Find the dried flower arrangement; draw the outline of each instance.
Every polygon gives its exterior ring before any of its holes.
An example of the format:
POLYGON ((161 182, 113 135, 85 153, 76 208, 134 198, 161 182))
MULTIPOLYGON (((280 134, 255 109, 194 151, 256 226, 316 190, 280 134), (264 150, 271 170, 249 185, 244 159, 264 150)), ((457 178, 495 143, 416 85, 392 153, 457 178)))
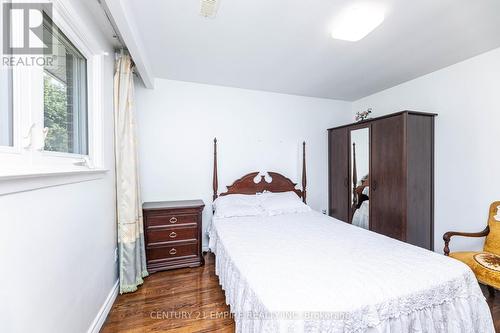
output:
POLYGON ((361 112, 357 112, 356 115, 355 119, 357 122, 362 121, 367 119, 372 112, 372 108, 369 108, 365 111, 361 112))

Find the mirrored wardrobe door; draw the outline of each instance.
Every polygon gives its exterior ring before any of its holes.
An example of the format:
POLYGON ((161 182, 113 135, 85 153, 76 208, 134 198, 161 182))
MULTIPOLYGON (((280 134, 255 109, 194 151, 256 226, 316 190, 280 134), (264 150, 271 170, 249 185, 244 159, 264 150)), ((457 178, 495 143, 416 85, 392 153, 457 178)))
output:
POLYGON ((370 183, 370 131, 369 127, 355 129, 350 131, 350 215, 352 224, 366 229, 370 229, 369 213, 370 183))

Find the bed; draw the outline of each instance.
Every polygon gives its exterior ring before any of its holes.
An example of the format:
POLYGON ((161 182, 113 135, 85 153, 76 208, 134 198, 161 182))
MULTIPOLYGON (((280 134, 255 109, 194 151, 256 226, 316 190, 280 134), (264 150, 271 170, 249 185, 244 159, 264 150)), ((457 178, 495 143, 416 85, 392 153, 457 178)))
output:
MULTIPOLYGON (((472 332, 483 333, 494 332, 490 311, 472 271, 465 265, 455 260, 337 220, 308 209, 276 214, 263 213, 246 216, 218 216, 217 211, 210 227, 210 250, 216 255, 216 272, 235 320, 237 332, 439 332, 472 332)), ((262 174, 258 183, 259 173, 254 172, 238 179, 220 196, 245 195, 261 202, 267 202, 266 197, 255 193, 263 193, 267 196, 289 193, 301 198, 305 207, 305 191, 298 190, 290 179, 276 172, 268 173, 272 180, 267 182, 262 174)), ((219 198, 217 191, 217 165, 215 152, 214 159, 214 200, 219 198)), ((304 158, 302 190, 306 187, 304 158)))
POLYGON ((352 224, 359 227, 366 229, 370 229, 369 220, 369 187, 367 186, 362 189, 362 196, 363 194, 362 200, 359 200, 357 207, 353 205, 354 211, 352 220, 352 224))

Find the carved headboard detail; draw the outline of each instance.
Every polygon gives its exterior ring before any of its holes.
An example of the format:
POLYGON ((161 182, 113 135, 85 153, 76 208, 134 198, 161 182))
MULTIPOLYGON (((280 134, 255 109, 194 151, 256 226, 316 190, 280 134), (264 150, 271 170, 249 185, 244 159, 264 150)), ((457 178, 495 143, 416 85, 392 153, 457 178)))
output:
MULTIPOLYGON (((302 185, 302 190, 295 188, 297 184, 293 182, 288 178, 277 172, 266 172, 271 177, 271 181, 267 183, 265 175, 261 175, 259 182, 255 183, 255 179, 261 172, 254 172, 247 174, 233 182, 232 185, 227 186, 227 191, 223 193, 220 193, 220 196, 231 194, 253 194, 260 193, 264 191, 277 192, 282 192, 293 191, 300 197, 301 197, 304 203, 306 202, 306 188, 307 182, 306 178, 305 149, 305 142, 303 142, 303 152, 302 185)), ((218 196, 218 183, 217 160, 217 140, 214 138, 214 161, 213 184, 213 199, 215 200, 218 196)))

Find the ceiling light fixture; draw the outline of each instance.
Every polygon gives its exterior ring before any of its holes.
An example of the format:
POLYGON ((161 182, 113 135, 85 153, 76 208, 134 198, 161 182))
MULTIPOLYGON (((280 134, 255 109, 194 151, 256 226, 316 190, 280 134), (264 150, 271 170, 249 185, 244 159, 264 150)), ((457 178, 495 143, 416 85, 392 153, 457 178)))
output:
POLYGON ((332 38, 337 39, 355 42, 360 40, 366 36, 376 28, 384 21, 385 15, 383 8, 374 4, 366 3, 358 3, 344 9, 335 19, 331 29, 331 34, 332 38))
POLYGON ((201 15, 210 18, 214 18, 216 15, 218 7, 218 0, 201 0, 200 16, 201 15))

